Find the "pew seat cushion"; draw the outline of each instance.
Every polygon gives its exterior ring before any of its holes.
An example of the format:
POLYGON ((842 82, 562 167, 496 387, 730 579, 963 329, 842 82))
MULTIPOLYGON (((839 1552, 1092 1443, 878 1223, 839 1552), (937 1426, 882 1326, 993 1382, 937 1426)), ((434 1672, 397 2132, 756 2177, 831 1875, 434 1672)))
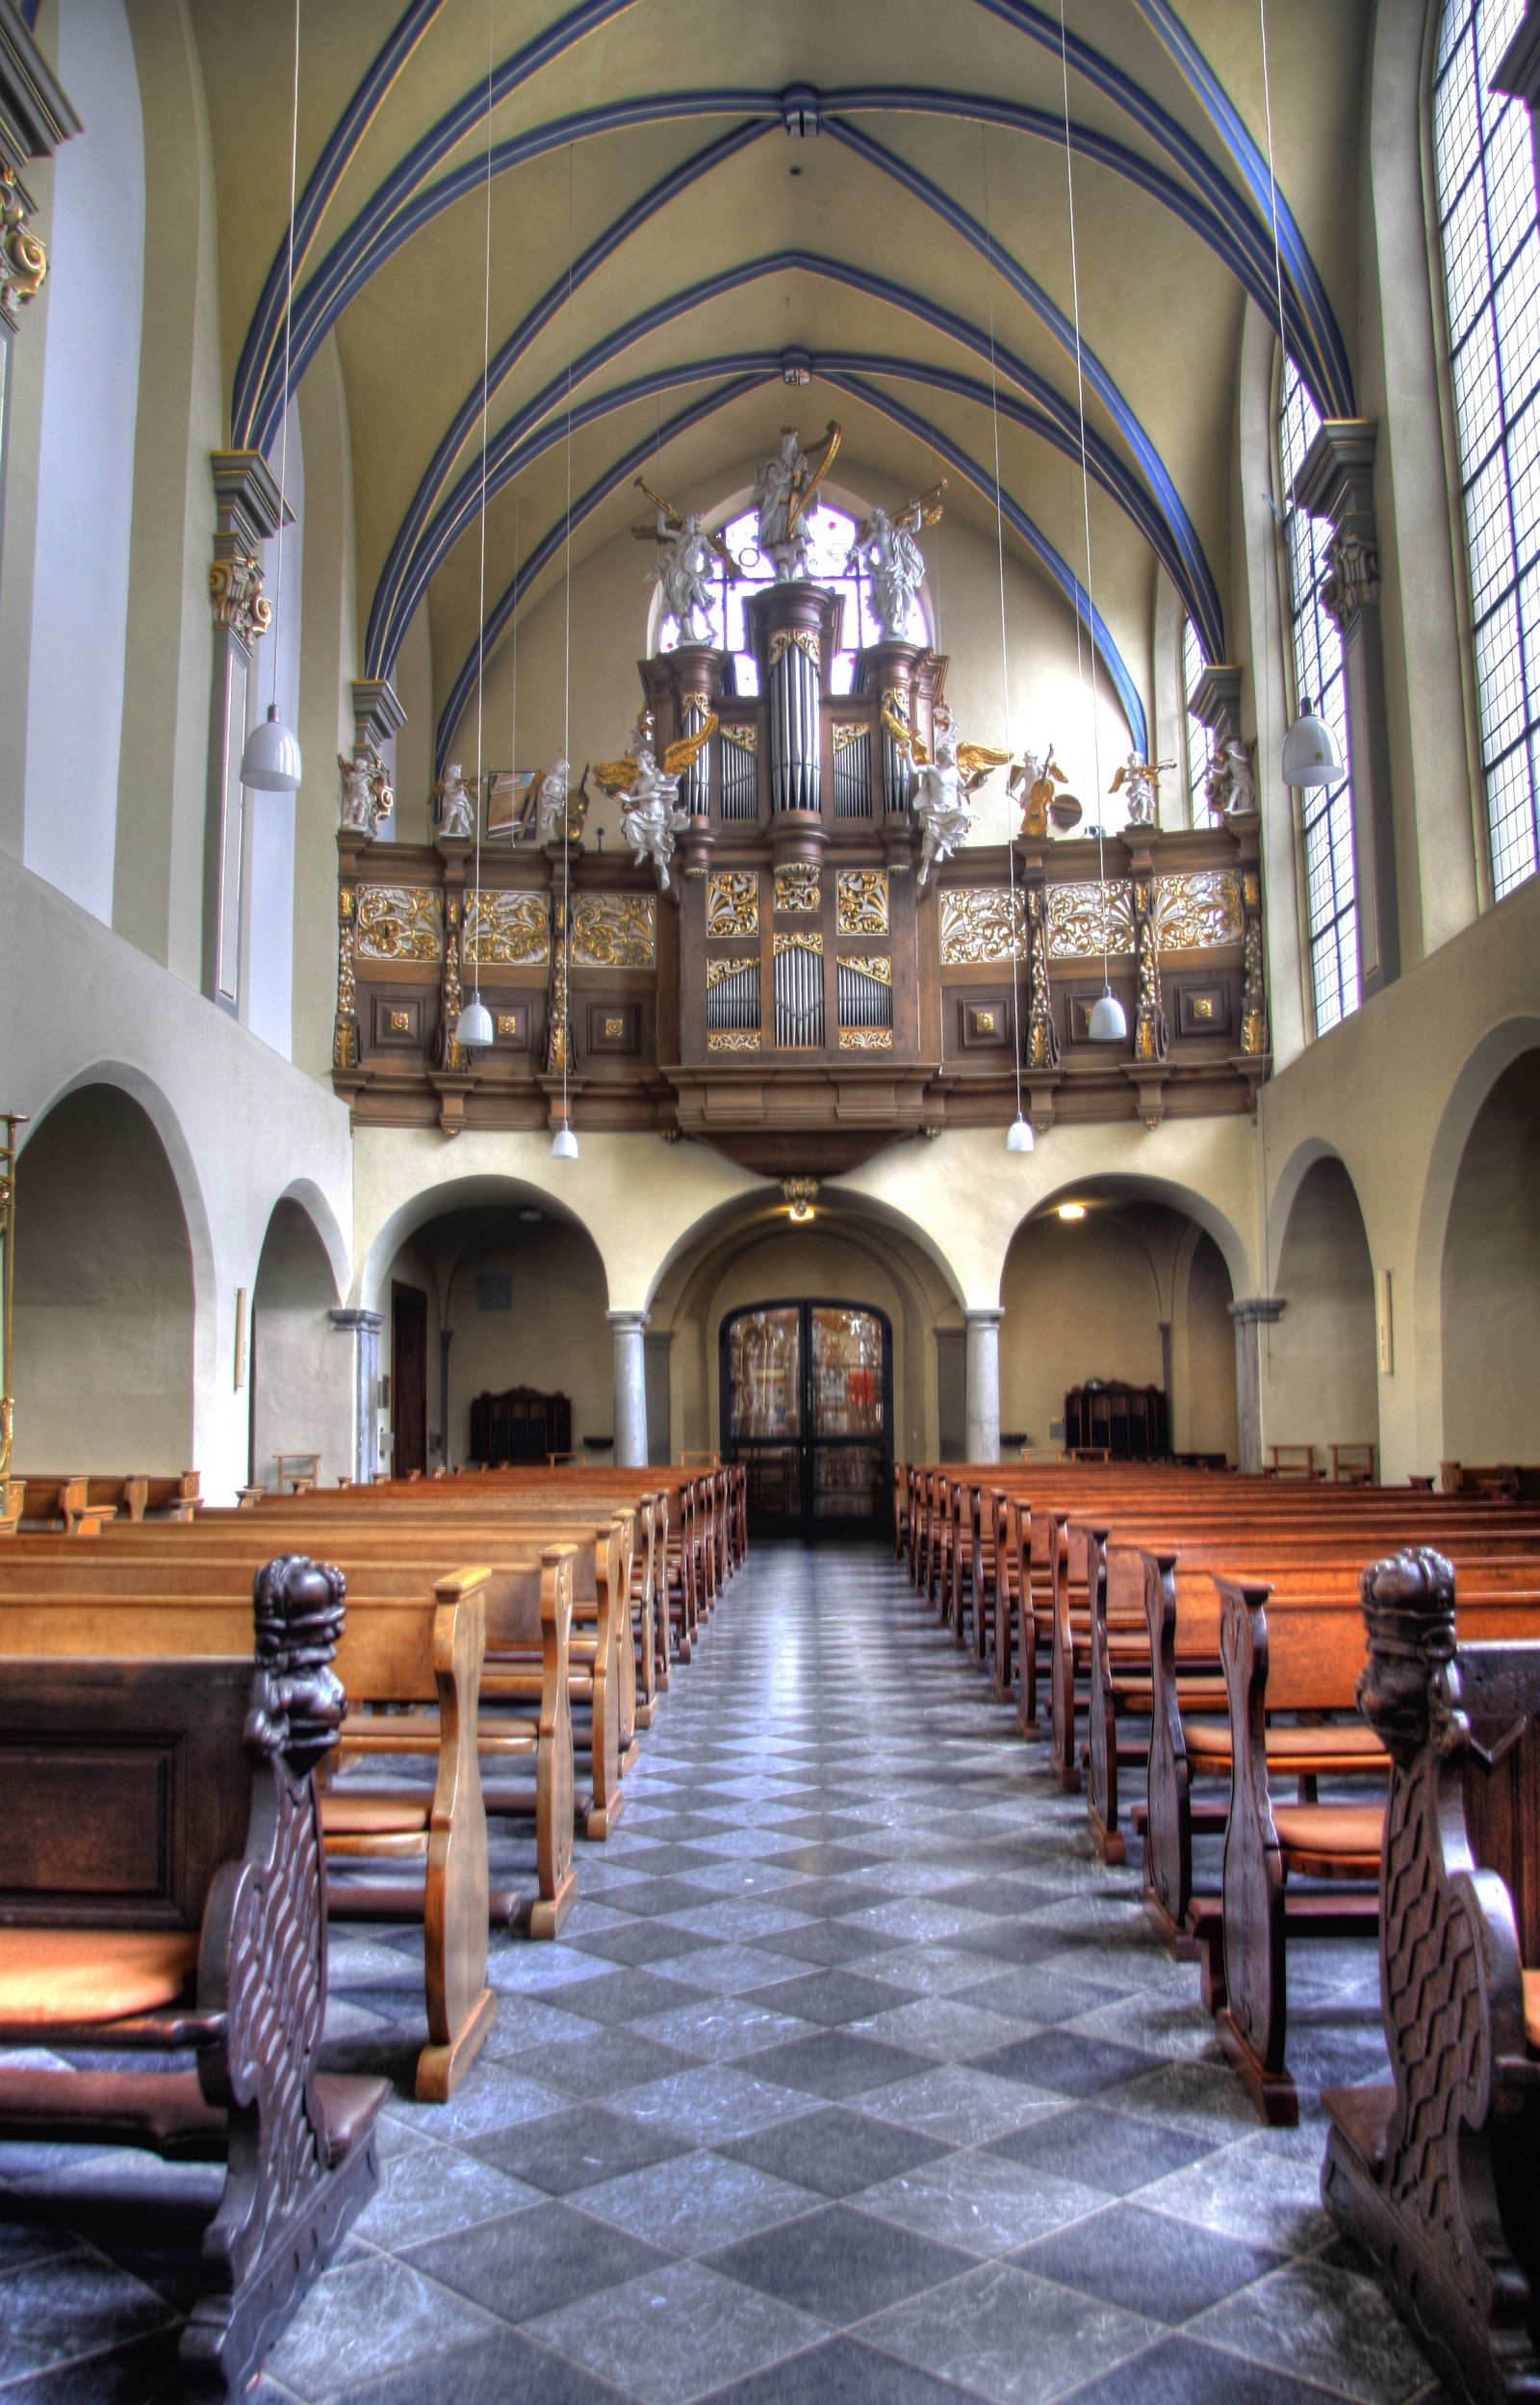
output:
MULTIPOLYGON (((1270 1725, 1267 1734, 1268 1762, 1288 1773, 1328 1772, 1334 1770, 1389 1764, 1384 1746, 1376 1732, 1364 1721, 1325 1726, 1270 1725)), ((1188 1756, 1202 1765, 1229 1766, 1232 1755, 1229 1721, 1183 1720, 1183 1738, 1188 1756)))
POLYGON ((322 1832, 325 1837, 372 1837, 404 1836, 425 1832, 430 1825, 431 1797, 425 1796, 421 1803, 407 1797, 372 1796, 331 1790, 321 1797, 322 1832))
POLYGON ((61 1927, 0 1927, 0 2024, 38 2029, 51 2024, 104 2024, 166 2007, 188 1996, 195 1981, 199 1942, 197 1932, 61 1927))
POLYGON ((1527 1971, 1523 1973, 1524 2004, 1527 2040, 1530 2050, 1540 2054, 1540 1971, 1527 1971))
POLYGON ((1287 1867, 1315 1876, 1377 1876, 1383 1841, 1384 1810, 1380 1805, 1272 1805, 1272 1818, 1287 1867))

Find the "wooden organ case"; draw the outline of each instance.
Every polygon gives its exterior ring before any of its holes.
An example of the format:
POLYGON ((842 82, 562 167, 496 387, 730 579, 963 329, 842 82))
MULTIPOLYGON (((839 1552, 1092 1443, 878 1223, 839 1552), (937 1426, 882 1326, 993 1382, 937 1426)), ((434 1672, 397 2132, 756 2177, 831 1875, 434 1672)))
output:
POLYGON ((1033 1122, 1245 1111, 1268 1066, 1256 817, 1176 831, 1131 827, 1106 840, 1103 875, 1094 838, 1018 838, 1014 846, 968 844, 919 889, 914 767, 889 723, 904 721, 929 745, 947 662, 916 644, 889 640, 858 653, 851 692, 833 690, 843 603, 834 591, 797 582, 756 591, 744 606, 758 691, 739 694, 732 656, 694 644, 639 663, 658 753, 716 716, 716 730, 680 782, 680 831, 666 892, 650 866, 572 842, 566 907, 561 846, 482 849, 480 906, 473 896, 469 840, 378 846, 355 832, 340 834, 338 998, 333 1080, 362 1122, 511 1127, 554 1124, 565 1072, 576 1125, 697 1135, 762 1174, 838 1174, 900 1135, 1007 1122, 1014 1115, 1016 1041, 1033 1122), (1101 990, 1103 944, 1130 1031, 1121 1045, 1091 1042, 1087 1014, 1101 990), (473 973, 495 1022, 494 1046, 468 1056, 452 1032, 473 973))

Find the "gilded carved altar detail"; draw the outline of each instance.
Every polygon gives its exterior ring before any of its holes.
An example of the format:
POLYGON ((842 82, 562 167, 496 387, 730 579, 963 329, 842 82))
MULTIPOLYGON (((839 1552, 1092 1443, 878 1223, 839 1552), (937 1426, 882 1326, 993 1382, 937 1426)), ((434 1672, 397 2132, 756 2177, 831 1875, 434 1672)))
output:
POLYGON ((749 969, 758 969, 758 954, 712 957, 706 961, 706 984, 708 991, 727 978, 749 969))
POLYGON ((19 324, 19 309, 34 299, 48 275, 48 263, 44 246, 28 223, 30 204, 23 196, 14 170, 8 161, 0 164, 0 313, 13 328, 19 324))
POLYGON ((889 903, 886 871, 874 868, 841 870, 837 875, 836 909, 838 932, 842 935, 888 934, 889 930, 889 903))
POLYGON ((1165 950, 1199 950, 1242 942, 1242 899, 1240 882, 1233 871, 1218 870, 1158 876, 1155 880, 1154 919, 1157 942, 1165 950))
POLYGON ((1034 885, 1027 892, 1027 917, 1030 933, 1029 1006, 1025 1061, 1030 1071, 1057 1070, 1061 1059, 1060 1038, 1052 1011, 1046 938, 1046 904, 1042 887, 1034 885))
POLYGON ((346 885, 339 887, 338 905, 338 971, 337 1003, 334 1023, 333 1068, 347 1072, 358 1066, 358 1035, 356 1014, 356 983, 353 960, 355 915, 355 889, 346 885))
POLYGON ((570 1020, 570 927, 566 904, 558 898, 552 905, 553 932, 549 993, 546 1073, 552 1076, 569 1074, 572 1065, 570 1020))
POLYGON ((263 575, 255 556, 242 554, 215 560, 209 571, 209 590, 216 631, 231 633, 248 648, 269 630, 273 612, 263 589, 263 575))
POLYGON ((357 957, 370 960, 437 962, 443 953, 442 895, 436 889, 372 885, 357 889, 357 957))
POLYGON ((1047 890, 1047 951, 1052 958, 1076 959, 1098 957, 1104 952, 1130 954, 1136 947, 1131 893, 1127 882, 1090 880, 1052 884, 1047 890))
POLYGON ((800 864, 777 866, 774 872, 774 908, 777 914, 787 915, 815 913, 821 908, 821 880, 819 866, 800 864))
POLYGON ((889 1028, 855 1028, 845 1027, 838 1030, 838 1048, 843 1051, 865 1051, 891 1050, 893 1046, 893 1031, 889 1028))
POLYGON ((789 646, 794 645, 804 653, 816 670, 821 663, 821 650, 819 634, 815 630, 805 628, 773 631, 769 640, 767 659, 769 671, 773 673, 789 646))
POLYGON ((943 966, 960 966, 1023 958, 1025 954, 1025 918, 1022 892, 1001 888, 944 889, 940 897, 940 958, 943 966))
POLYGON ((504 966, 545 966, 550 957, 550 913, 547 895, 537 892, 483 892, 467 899, 465 955, 468 961, 504 966))
POLYGON ((774 951, 777 956, 788 951, 801 950, 821 955, 824 949, 822 931, 816 930, 777 932, 774 937, 774 951))
POLYGON ((656 896, 652 894, 607 894, 582 893, 573 903, 573 959, 576 966, 649 970, 656 967, 656 896))
POLYGON ((706 1036, 707 1051, 714 1052, 757 1053, 761 1047, 760 1031, 735 1029, 732 1030, 709 1030, 706 1036))
POLYGON ((756 870, 717 870, 708 876, 706 931, 708 938, 731 938, 757 934, 759 926, 758 877, 756 870))
POLYGON ((469 1051, 459 1039, 458 1028, 463 1000, 458 938, 468 906, 461 895, 452 893, 446 895, 446 940, 438 1052, 439 1067, 448 1073, 462 1073, 470 1068, 469 1051))
POLYGON ((886 955, 860 956, 840 954, 839 967, 860 972, 881 984, 892 985, 892 958, 886 955))

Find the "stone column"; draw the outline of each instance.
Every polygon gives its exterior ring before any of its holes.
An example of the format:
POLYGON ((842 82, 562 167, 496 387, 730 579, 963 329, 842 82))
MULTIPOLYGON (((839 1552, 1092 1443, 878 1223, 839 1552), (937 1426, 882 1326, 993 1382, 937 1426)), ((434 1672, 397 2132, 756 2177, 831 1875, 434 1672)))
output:
POLYGON ((1540 98, 1540 0, 1531 0, 1494 71, 1490 89, 1522 99, 1529 110, 1537 181, 1540 181, 1540 121, 1535 116, 1540 98))
POLYGON ((649 1451, 644 1333, 649 1316, 644 1311, 608 1311, 607 1317, 613 1332, 614 1441, 613 1460, 617 1467, 646 1466, 649 1451))
POLYGON ((999 1365, 999 1327, 1004 1314, 1000 1306, 965 1310, 965 1458, 973 1462, 998 1461, 1000 1435, 999 1365))
POLYGON ((1238 1466, 1245 1471, 1257 1471, 1262 1467, 1259 1326, 1279 1320, 1286 1306, 1283 1298, 1261 1297, 1235 1301, 1228 1306, 1235 1328, 1238 1419, 1238 1466))
POLYGON ((378 1459, 375 1431, 375 1409, 378 1387, 378 1337, 384 1315, 380 1313, 357 1308, 332 1308, 329 1315, 338 1332, 352 1336, 354 1348, 354 1442, 353 1474, 357 1484, 368 1484, 375 1474, 378 1459))
POLYGON ((1352 805, 1360 986, 1365 999, 1399 975, 1395 847, 1373 478, 1377 426, 1373 420, 1323 421, 1296 479, 1293 497, 1301 506, 1333 525, 1327 550, 1330 572, 1322 589, 1322 600, 1342 633, 1352 805))
POLYGON ((246 846, 245 797, 240 779, 256 643, 271 624, 271 606, 264 593, 260 543, 276 533, 285 506, 275 479, 260 452, 215 452, 210 457, 218 514, 209 584, 215 634, 211 698, 205 849, 204 994, 237 1016, 242 1006, 243 891, 246 846))

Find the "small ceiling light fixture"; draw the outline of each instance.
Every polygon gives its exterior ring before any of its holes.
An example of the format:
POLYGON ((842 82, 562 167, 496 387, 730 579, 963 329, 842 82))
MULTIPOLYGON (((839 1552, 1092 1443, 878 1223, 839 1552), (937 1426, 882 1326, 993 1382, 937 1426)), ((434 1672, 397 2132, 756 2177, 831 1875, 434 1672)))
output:
POLYGON ((283 396, 284 412, 280 440, 278 524, 276 530, 275 595, 271 623, 273 695, 266 718, 251 730, 244 744, 240 770, 240 783, 252 790, 296 792, 302 780, 302 762, 297 737, 280 718, 277 696, 278 665, 278 629, 281 618, 288 424, 291 405, 292 313, 294 283, 294 235, 296 193, 297 121, 299 91, 299 0, 295 0, 295 24, 291 139, 291 171, 284 318, 283 396))
POLYGON ((1031 1123, 1018 1110, 1018 1114, 1007 1130, 1006 1147, 1009 1153, 1031 1153, 1035 1149, 1036 1138, 1031 1123))
POLYGON ((578 1137, 566 1120, 554 1133, 552 1145, 552 1158, 562 1160, 573 1160, 579 1157, 578 1137))
POLYGON ((781 1178, 782 1190, 787 1205, 790 1219, 795 1226, 808 1224, 814 1217, 813 1204, 819 1189, 818 1177, 806 1176, 791 1176, 781 1178))
POLYGON ((1057 1206, 1057 1216, 1062 1222, 1074 1223, 1084 1220, 1086 1216, 1086 1207, 1083 1203, 1075 1202, 1065 1202, 1057 1206))
MULTIPOLYGON (((1314 711, 1309 694, 1300 694, 1300 714, 1286 732, 1282 747, 1281 773, 1285 783, 1295 789, 1318 788, 1339 782, 1347 773, 1332 731, 1314 711)), ((1271 121, 1266 0, 1258 0, 1274 277, 1280 357, 1288 361, 1281 267, 1278 206, 1271 121)), ((1273 503, 1273 513, 1280 526, 1284 523, 1283 513, 1273 503)))

